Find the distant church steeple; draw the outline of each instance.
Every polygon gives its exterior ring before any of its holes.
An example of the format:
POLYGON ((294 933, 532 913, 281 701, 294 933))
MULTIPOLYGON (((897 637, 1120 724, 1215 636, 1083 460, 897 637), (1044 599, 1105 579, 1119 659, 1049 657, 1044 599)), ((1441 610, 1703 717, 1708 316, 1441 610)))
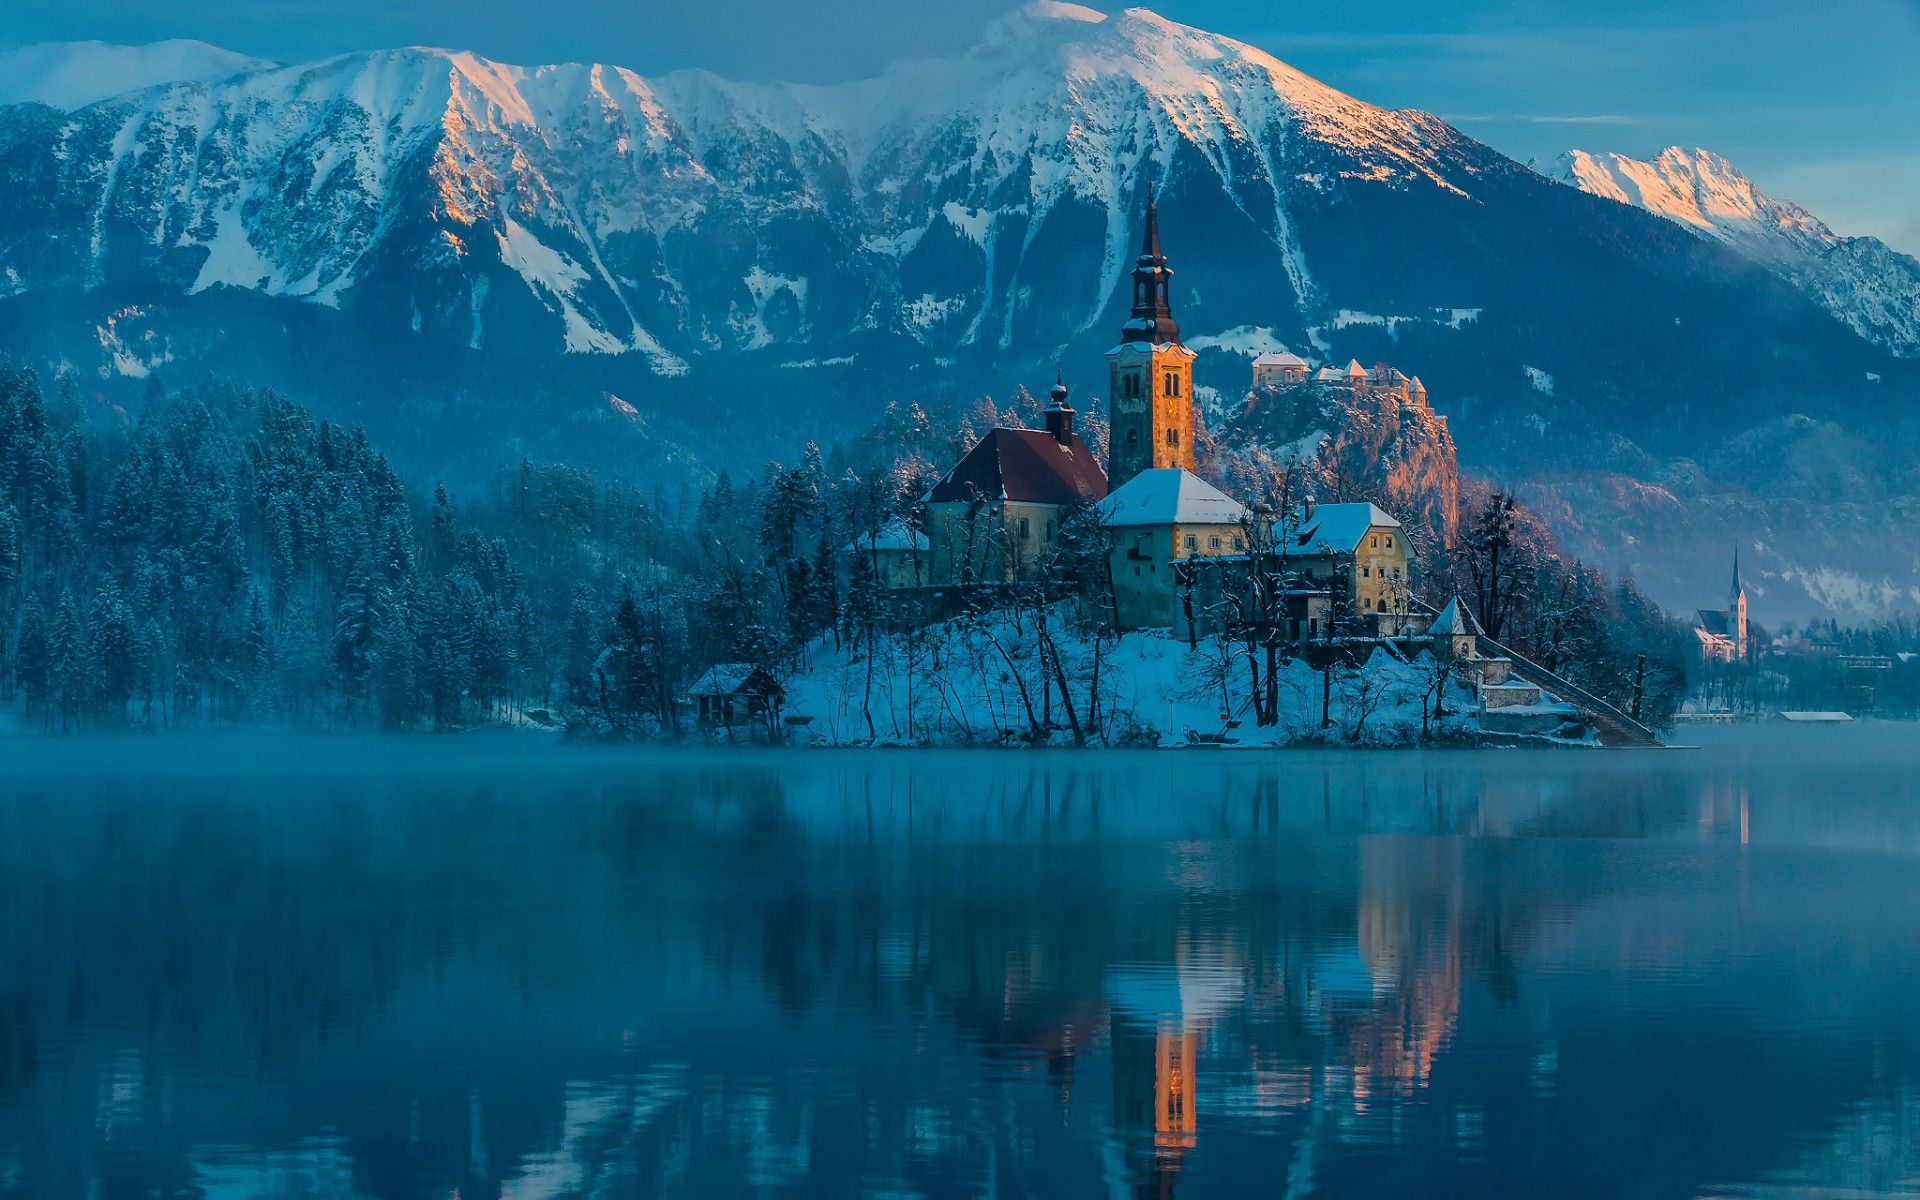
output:
POLYGON ((1734 642, 1736 658, 1743 660, 1748 656, 1749 638, 1748 605, 1739 563, 1737 543, 1734 550, 1733 574, 1729 597, 1728 612, 1729 635, 1734 642))
POLYGON ((1172 273, 1161 246, 1156 190, 1149 184, 1141 252, 1134 268, 1131 314, 1123 328, 1120 344, 1110 351, 1110 411, 1109 486, 1116 489, 1144 470, 1173 467, 1191 470, 1194 465, 1194 417, 1192 403, 1192 363, 1196 353, 1182 344, 1179 327, 1171 314, 1169 298, 1172 273))

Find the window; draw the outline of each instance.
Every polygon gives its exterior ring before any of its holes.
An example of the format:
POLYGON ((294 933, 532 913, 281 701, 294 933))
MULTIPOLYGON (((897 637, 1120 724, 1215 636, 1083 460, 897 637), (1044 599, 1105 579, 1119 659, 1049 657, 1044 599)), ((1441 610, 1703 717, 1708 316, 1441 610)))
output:
POLYGON ((1197 535, 1188 534, 1185 538, 1185 545, 1187 550, 1191 552, 1197 550, 1198 546, 1198 542, 1197 535))
POLYGON ((1137 446, 1139 439, 1139 430, 1130 428, 1127 432, 1127 444, 1130 446, 1137 446))
POLYGON ((1370 547, 1375 549, 1379 548, 1379 537, 1376 535, 1370 539, 1370 547))
POLYGON ((1309 618, 1309 636, 1313 636, 1317 635, 1318 629, 1318 622, 1317 618, 1309 618))
POLYGON ((1171 446, 1178 445, 1178 429, 1169 428, 1166 432, 1166 443, 1171 446))
POLYGON ((1242 537, 1237 536, 1233 538, 1233 548, 1237 551, 1244 549, 1244 541, 1242 537))
POLYGON ((1023 517, 1020 520, 1020 536, 1023 541, 1030 537, 1029 518, 1023 517))
POLYGON ((1362 578, 1370 578, 1370 566, 1362 565, 1362 578))
POLYGON ((1211 536, 1209 539, 1209 548, 1216 550, 1220 549, 1222 545, 1222 539, 1218 536, 1211 536))
POLYGON ((1393 548, 1393 537, 1390 535, 1385 538, 1385 544, 1386 548, 1391 549, 1393 548))
POLYGON ((1055 531, 1055 521, 1052 519, 1048 519, 1046 529, 1046 535, 1049 539, 1053 538, 1055 531))

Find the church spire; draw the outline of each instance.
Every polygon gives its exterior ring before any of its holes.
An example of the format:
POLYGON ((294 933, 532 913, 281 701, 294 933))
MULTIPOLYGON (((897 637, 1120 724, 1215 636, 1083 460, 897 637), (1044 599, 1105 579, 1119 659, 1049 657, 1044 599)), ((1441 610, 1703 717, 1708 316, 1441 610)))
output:
POLYGON ((1141 261, 1164 264, 1165 259, 1161 250, 1157 220, 1156 185, 1150 181, 1141 255, 1141 261))
POLYGON ((1133 271, 1133 300, 1130 317, 1123 329, 1122 342, 1146 342, 1155 345, 1180 342, 1180 328, 1171 315, 1169 299, 1171 272, 1161 247, 1157 214, 1157 190, 1150 181, 1141 251, 1133 271))
POLYGON ((1737 542, 1734 548, 1733 565, 1733 574, 1730 592, 1730 607, 1735 606, 1744 593, 1744 587, 1740 568, 1738 547, 1737 542))

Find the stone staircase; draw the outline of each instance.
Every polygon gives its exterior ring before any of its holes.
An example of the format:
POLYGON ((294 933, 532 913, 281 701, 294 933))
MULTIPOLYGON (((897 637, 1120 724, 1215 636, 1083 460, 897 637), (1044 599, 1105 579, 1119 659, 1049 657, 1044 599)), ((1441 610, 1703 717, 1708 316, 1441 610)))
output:
MULTIPOLYGON (((1481 633, 1475 636, 1480 656, 1490 669, 1483 672, 1479 689, 1485 711, 1528 707, 1540 703, 1542 691, 1548 692, 1580 710, 1585 719, 1598 731, 1603 746, 1654 747, 1664 745, 1651 729, 1613 705, 1481 633), (1509 682, 1517 677, 1524 685, 1509 682)), ((1437 617, 1439 611, 1416 599, 1413 606, 1437 617)))

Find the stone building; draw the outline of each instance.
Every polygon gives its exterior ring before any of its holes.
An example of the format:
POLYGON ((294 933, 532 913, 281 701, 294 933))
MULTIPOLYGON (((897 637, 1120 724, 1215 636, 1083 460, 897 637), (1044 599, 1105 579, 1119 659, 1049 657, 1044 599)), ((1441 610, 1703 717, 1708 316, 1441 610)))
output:
POLYGON ((1073 415, 1064 384, 1056 383, 1044 414, 1044 430, 997 428, 989 431, 931 490, 926 498, 931 585, 1010 582, 1027 577, 1055 545, 1065 520, 1077 508, 1096 503, 1108 494, 1108 476, 1073 426, 1073 415))
POLYGON ((1099 506, 1101 521, 1109 537, 1109 558, 1115 619, 1121 629, 1176 627, 1181 619, 1177 564, 1182 560, 1240 554, 1245 552, 1248 510, 1189 471, 1179 468, 1155 468, 1142 472, 1111 493, 1099 506))
POLYGON ((1340 587, 1354 614, 1372 614, 1382 634, 1398 633, 1408 613, 1410 556, 1405 530, 1397 519, 1372 503, 1309 504, 1298 510, 1280 535, 1285 539, 1284 553, 1291 568, 1300 571, 1307 579, 1327 581, 1340 587))
POLYGON ((1258 355, 1253 361, 1253 387, 1258 388, 1291 386, 1306 382, 1310 367, 1306 360, 1290 353, 1282 352, 1268 352, 1258 355))
POLYGON ((1110 368, 1110 484, 1117 489, 1142 471, 1158 468, 1194 468, 1194 427, 1192 401, 1192 365, 1196 354, 1181 341, 1180 330, 1170 311, 1169 291, 1172 272, 1161 249, 1155 200, 1150 187, 1142 249, 1133 272, 1133 304, 1120 341, 1107 355, 1110 368))

